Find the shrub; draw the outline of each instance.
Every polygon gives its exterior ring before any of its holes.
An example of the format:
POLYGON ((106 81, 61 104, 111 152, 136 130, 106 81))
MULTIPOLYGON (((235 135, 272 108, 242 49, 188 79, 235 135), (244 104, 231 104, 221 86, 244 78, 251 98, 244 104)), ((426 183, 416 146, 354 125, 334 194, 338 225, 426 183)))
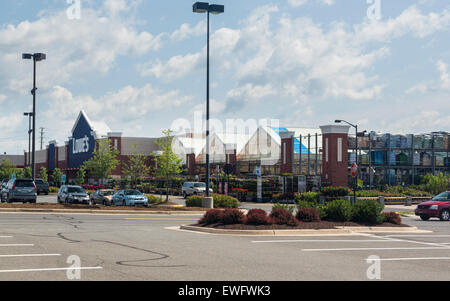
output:
POLYGON ((348 221, 351 219, 352 215, 352 207, 350 201, 342 200, 333 200, 325 205, 324 210, 326 214, 326 219, 332 221, 336 221, 343 222, 348 221))
POLYGON ((297 220, 305 222, 319 222, 321 221, 320 217, 319 210, 312 208, 299 208, 296 215, 297 220))
POLYGON ((211 209, 206 212, 203 217, 199 222, 201 224, 207 224, 205 225, 215 224, 221 222, 221 216, 223 212, 219 209, 211 209))
POLYGON ((239 207, 239 203, 238 199, 234 198, 235 197, 219 194, 212 194, 212 196, 214 199, 214 208, 237 208, 239 207))
POLYGON ((202 197, 200 196, 188 196, 186 200, 186 206, 189 207, 202 207, 202 197))
POLYGON ((383 220, 383 222, 395 224, 400 225, 402 221, 401 218, 401 217, 398 213, 394 212, 386 212, 382 214, 383 220))
POLYGON ((375 224, 381 224, 383 221, 382 210, 383 212, 383 206, 374 200, 367 200, 363 201, 359 201, 354 205, 352 215, 352 220, 356 222, 362 223, 375 224))
POLYGON ((321 189, 321 193, 326 197, 343 197, 348 195, 351 190, 349 188, 345 187, 337 187, 331 186, 329 187, 324 187, 321 189))
POLYGON ((297 202, 298 203, 302 201, 305 202, 312 202, 314 203, 319 201, 319 197, 320 193, 316 192, 306 192, 302 193, 297 193, 295 196, 295 198, 297 202))
POLYGON ((294 211, 294 206, 293 206, 286 204, 282 204, 278 203, 273 205, 272 210, 275 209, 283 209, 288 211, 291 212, 292 215, 294 211))
POLYGON ((277 195, 276 201, 277 200, 281 201, 288 200, 294 200, 295 198, 294 193, 288 192, 286 193, 285 193, 277 195))
POLYGON ((149 204, 157 204, 165 202, 164 200, 163 200, 159 197, 152 195, 146 195, 146 196, 148 200, 149 204))
POLYGON ((225 225, 234 224, 243 224, 245 221, 245 217, 241 210, 234 208, 228 208, 224 210, 223 211, 220 216, 220 222, 225 225))
POLYGON ((247 213, 247 217, 246 224, 253 225, 267 225, 271 223, 270 219, 265 210, 259 209, 252 209, 247 213))
POLYGON ((59 188, 57 187, 52 186, 50 187, 49 188, 49 192, 52 193, 58 193, 59 192, 59 188))
POLYGON ((296 226, 298 225, 298 221, 294 218, 293 214, 288 210, 287 210, 280 208, 274 208, 276 209, 272 209, 270 216, 271 219, 274 224, 296 226))

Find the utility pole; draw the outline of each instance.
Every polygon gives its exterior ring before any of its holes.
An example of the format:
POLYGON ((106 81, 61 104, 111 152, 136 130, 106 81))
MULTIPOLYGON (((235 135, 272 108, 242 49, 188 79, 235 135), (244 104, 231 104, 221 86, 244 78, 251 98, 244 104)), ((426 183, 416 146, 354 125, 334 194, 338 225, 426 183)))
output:
POLYGON ((40 129, 40 150, 43 150, 43 143, 44 133, 44 129, 42 126, 40 129))

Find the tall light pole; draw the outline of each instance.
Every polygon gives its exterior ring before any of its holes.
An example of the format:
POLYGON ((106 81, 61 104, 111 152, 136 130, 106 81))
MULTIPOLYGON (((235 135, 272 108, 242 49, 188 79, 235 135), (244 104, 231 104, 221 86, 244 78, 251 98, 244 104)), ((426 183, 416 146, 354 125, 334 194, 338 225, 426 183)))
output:
POLYGON ((196 2, 193 6, 193 13, 207 13, 207 72, 206 95, 206 144, 206 196, 209 197, 210 195, 210 165, 209 167, 210 159, 209 149, 210 131, 210 126, 209 121, 210 117, 209 86, 209 67, 210 45, 209 41, 210 29, 210 14, 219 14, 224 13, 224 5, 210 4, 206 2, 196 2))
POLYGON ((32 171, 32 179, 35 180, 35 135, 36 129, 35 131, 36 119, 36 89, 37 91, 36 84, 36 62, 45 60, 46 58, 46 54, 42 53, 37 53, 31 54, 26 53, 22 54, 22 59, 33 59, 33 90, 32 88, 31 93, 33 96, 33 113, 32 142, 32 161, 31 165, 32 171))
POLYGON ((28 149, 27 161, 27 165, 30 165, 30 161, 31 145, 31 136, 32 130, 31 125, 31 121, 33 114, 32 112, 26 112, 25 111, 24 116, 28 116, 29 122, 29 127, 28 134, 29 138, 28 149))

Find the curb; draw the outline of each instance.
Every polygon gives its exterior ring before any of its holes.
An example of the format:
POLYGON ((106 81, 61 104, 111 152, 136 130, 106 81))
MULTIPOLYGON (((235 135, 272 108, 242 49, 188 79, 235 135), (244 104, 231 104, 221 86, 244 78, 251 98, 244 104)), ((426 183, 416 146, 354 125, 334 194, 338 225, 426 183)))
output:
POLYGON ((288 230, 238 230, 218 229, 183 225, 179 229, 191 231, 214 234, 233 235, 256 235, 273 236, 316 235, 339 235, 363 233, 387 233, 385 232, 393 233, 397 232, 406 233, 428 233, 433 231, 420 230, 416 227, 379 227, 377 230, 376 227, 337 227, 337 229, 310 229, 288 230), (400 232, 399 228, 403 228, 400 232))
POLYGON ((118 214, 149 215, 162 215, 160 214, 169 215, 201 215, 205 213, 202 211, 163 211, 165 210, 157 211, 144 211, 122 210, 109 210, 71 209, 44 209, 22 208, 0 208, 0 213, 70 213, 77 214, 75 213, 92 214, 109 214, 113 215, 118 214))

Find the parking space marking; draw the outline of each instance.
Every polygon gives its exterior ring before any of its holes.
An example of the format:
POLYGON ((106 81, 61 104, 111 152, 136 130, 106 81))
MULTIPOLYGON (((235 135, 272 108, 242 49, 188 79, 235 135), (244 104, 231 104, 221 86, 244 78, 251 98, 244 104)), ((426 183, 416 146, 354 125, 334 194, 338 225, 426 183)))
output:
POLYGON ((450 237, 450 235, 423 235, 405 234, 399 234, 397 235, 390 235, 380 236, 383 237, 387 238, 394 237, 421 237, 425 238, 429 237, 434 238, 439 238, 450 237))
POLYGON ((300 251, 309 252, 332 251, 357 251, 378 250, 446 250, 450 249, 450 247, 446 247, 442 246, 444 247, 393 247, 373 248, 340 248, 320 249, 303 249, 300 251))
POLYGON ((450 257, 420 257, 418 258, 384 258, 376 259, 378 258, 371 259, 369 260, 380 261, 413 261, 432 260, 450 260, 450 257))
POLYGON ((0 247, 12 247, 27 246, 34 246, 34 244, 0 244, 0 247))
POLYGON ((5 254, 1 255, 0 253, 0 258, 3 258, 8 257, 6 258, 13 257, 44 257, 57 256, 61 256, 61 254, 5 254))
POLYGON ((13 236, 0 236, 0 238, 13 238, 13 236))
MULTIPOLYGON (((386 241, 381 239, 377 239, 379 240, 277 240, 257 241, 252 241, 252 243, 295 243, 300 242, 298 243, 305 242, 320 242, 324 243, 333 242, 347 242, 354 243, 352 242, 358 243, 363 242, 374 243, 372 242, 380 243, 378 242, 386 243, 386 241)), ((394 242, 397 241, 403 241, 401 240, 389 240, 394 242)))
POLYGON ((172 218, 174 219, 166 218, 125 218, 125 220, 147 220, 164 221, 198 221, 198 219, 188 218, 172 218))
POLYGON ((0 270, 0 273, 5 273, 24 272, 33 272, 52 271, 58 271, 77 270, 96 270, 103 269, 103 267, 65 267, 63 268, 46 268, 26 269, 6 270, 0 270))

